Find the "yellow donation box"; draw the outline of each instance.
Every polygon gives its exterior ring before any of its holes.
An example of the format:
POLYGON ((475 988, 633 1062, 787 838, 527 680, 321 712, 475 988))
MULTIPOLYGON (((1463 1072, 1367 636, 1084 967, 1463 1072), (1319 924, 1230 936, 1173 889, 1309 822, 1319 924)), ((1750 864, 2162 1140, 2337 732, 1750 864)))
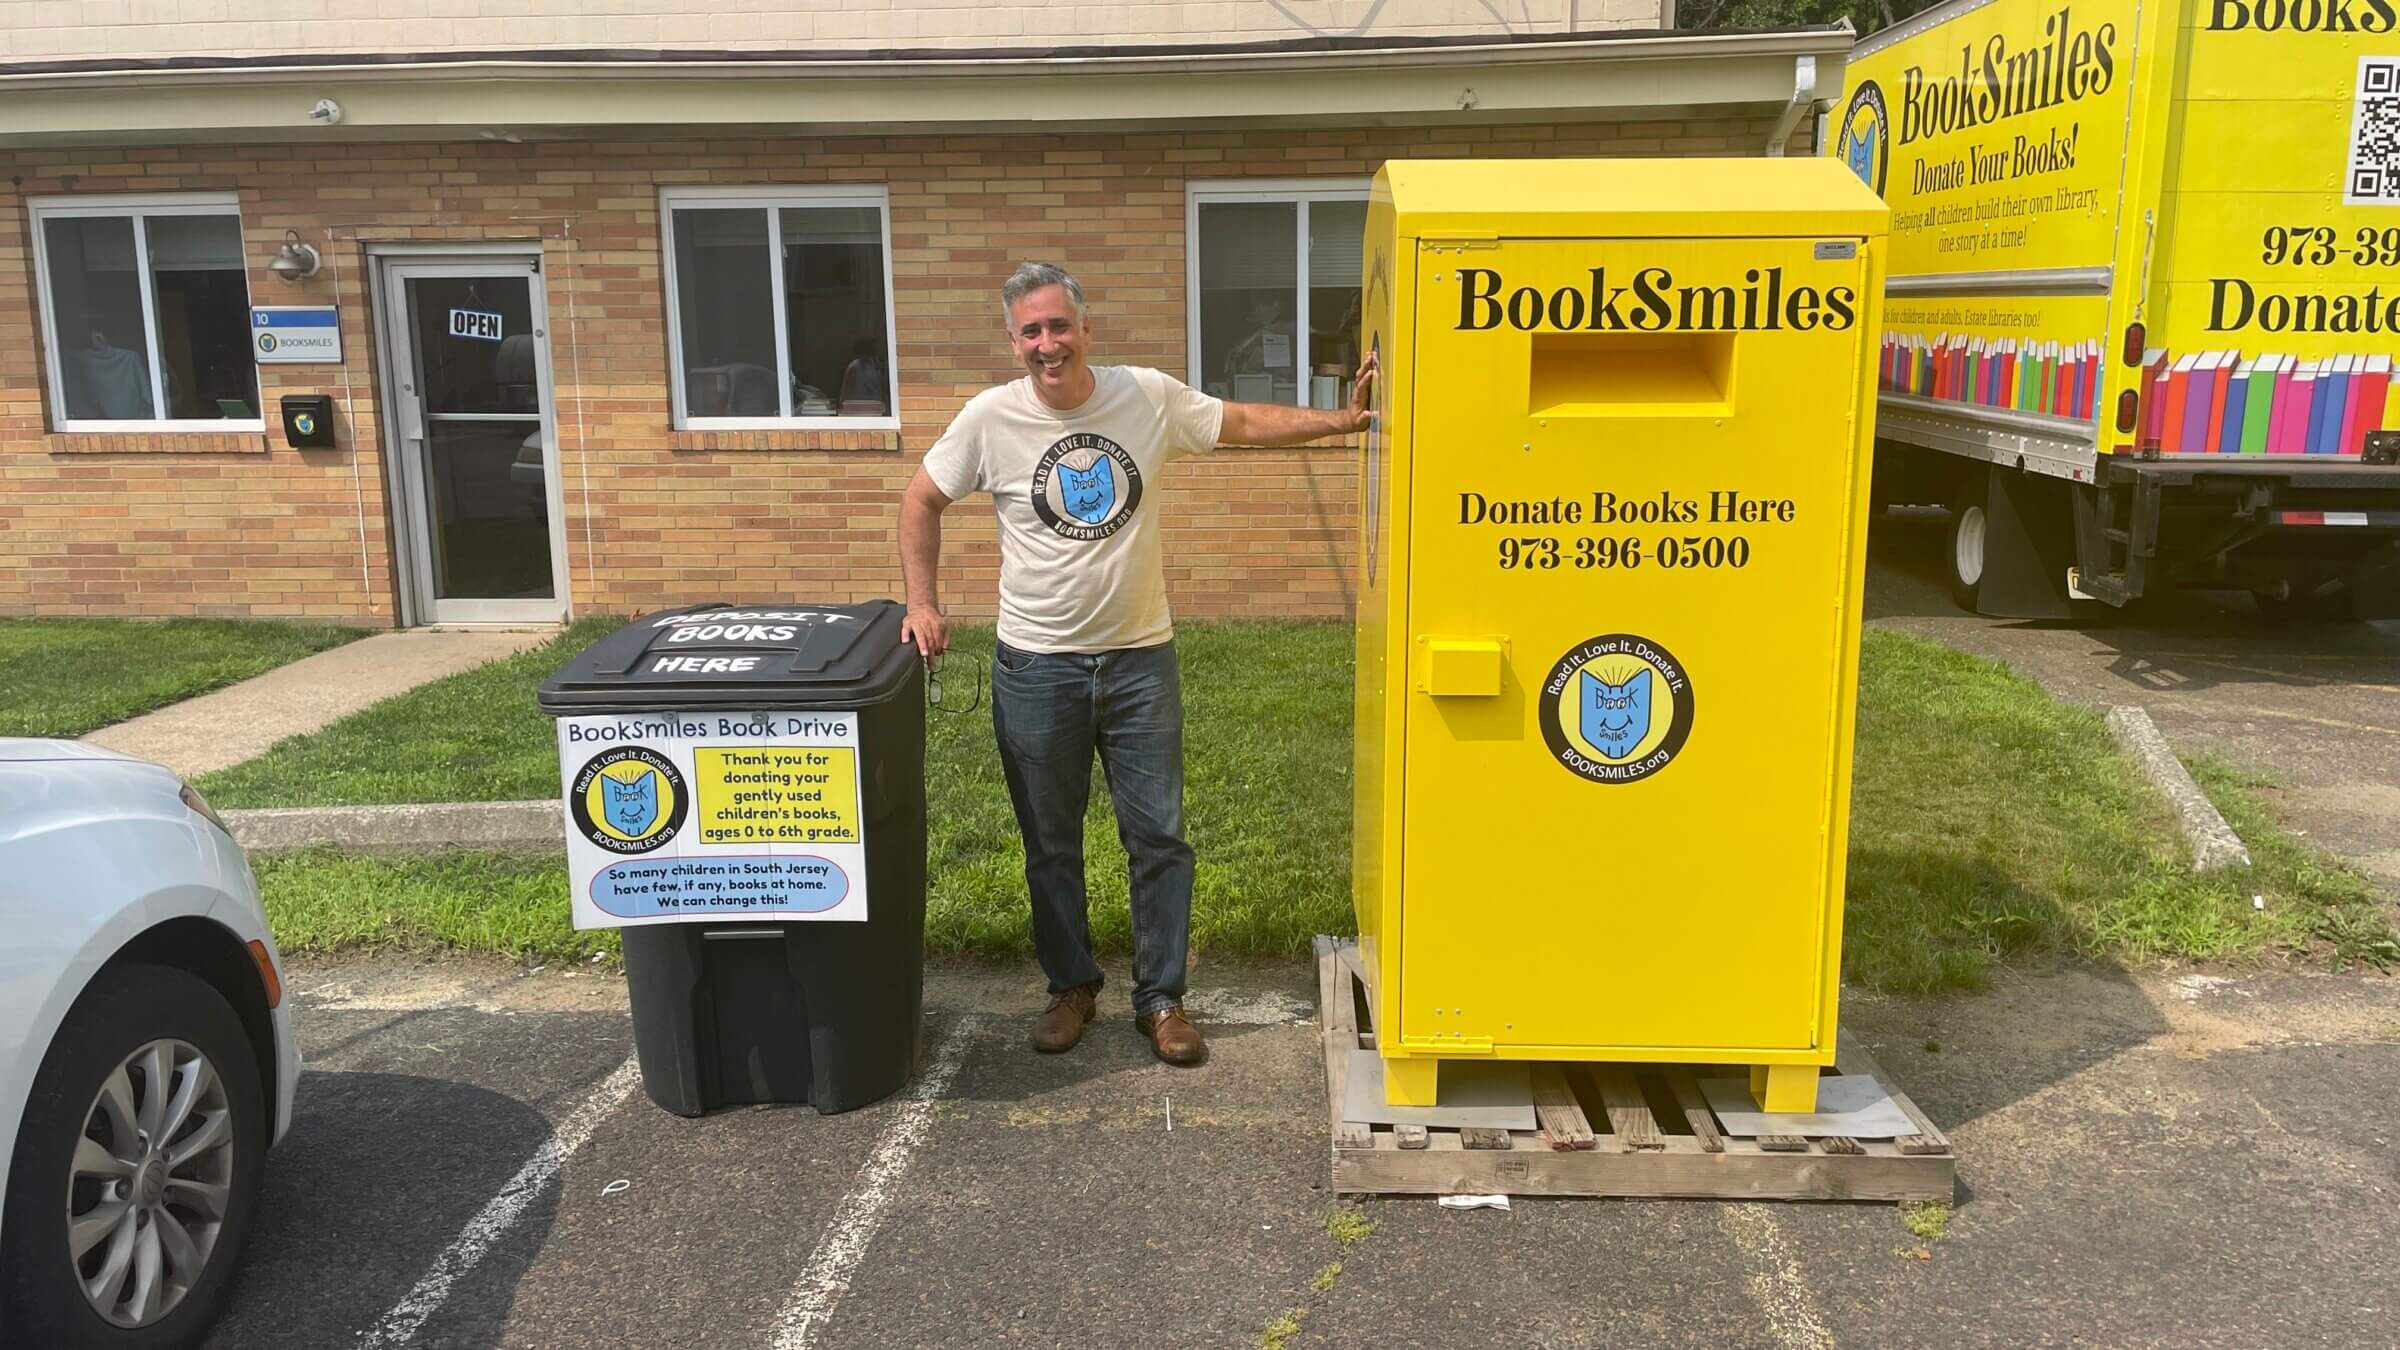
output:
POLYGON ((1363 339, 1380 360, 1377 424, 1363 455, 1357 663, 1355 908, 1390 1104, 1432 1105, 1443 1060, 1665 1061, 1746 1065, 1768 1111, 1813 1110, 1818 1068, 1833 1061, 1875 360, 1888 211, 1855 177, 1827 159, 1392 163, 1376 178, 1365 240, 1363 339))

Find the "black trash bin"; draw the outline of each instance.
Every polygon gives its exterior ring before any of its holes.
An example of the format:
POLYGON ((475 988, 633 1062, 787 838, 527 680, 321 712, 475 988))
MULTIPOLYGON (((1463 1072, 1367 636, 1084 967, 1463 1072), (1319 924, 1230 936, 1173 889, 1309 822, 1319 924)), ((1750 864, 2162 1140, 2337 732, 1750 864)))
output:
POLYGON ((883 601, 857 605, 713 604, 647 615, 594 644, 541 686, 538 705, 559 720, 571 874, 583 927, 637 918, 622 933, 638 1055, 648 1095, 664 1109, 691 1117, 730 1105, 807 1102, 827 1114, 856 1108, 895 1093, 912 1073, 920 1037, 926 844, 924 675, 915 649, 900 642, 902 606, 883 601), (796 919, 799 913, 851 914, 863 896, 864 917, 796 919), (845 754, 835 729, 848 726, 853 751, 845 754))

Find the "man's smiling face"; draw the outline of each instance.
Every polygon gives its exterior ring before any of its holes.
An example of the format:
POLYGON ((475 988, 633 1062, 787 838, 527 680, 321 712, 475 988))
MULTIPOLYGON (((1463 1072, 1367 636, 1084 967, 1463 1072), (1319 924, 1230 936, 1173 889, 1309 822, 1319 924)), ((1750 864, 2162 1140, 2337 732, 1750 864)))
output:
POLYGON ((1013 305, 1010 317, 1010 340, 1017 357, 1033 379, 1035 390, 1045 403, 1062 408, 1078 407, 1091 391, 1086 353, 1090 329, 1062 285, 1050 285, 1028 292, 1013 305))

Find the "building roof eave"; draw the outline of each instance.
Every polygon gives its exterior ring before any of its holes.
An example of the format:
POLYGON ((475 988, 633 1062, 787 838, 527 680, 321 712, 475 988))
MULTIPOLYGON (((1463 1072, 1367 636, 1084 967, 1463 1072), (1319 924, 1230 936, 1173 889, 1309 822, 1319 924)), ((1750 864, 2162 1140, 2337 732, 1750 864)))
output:
POLYGON ((1836 88, 1854 34, 1842 26, 1775 32, 1570 34, 1543 41, 1347 45, 1267 44, 1225 49, 1137 49, 861 57, 857 54, 481 54, 396 60, 349 55, 211 63, 119 63, 102 70, 0 66, 0 146, 435 139, 561 139, 622 134, 705 137, 736 128, 769 128, 788 134, 1052 131, 1207 125, 1367 125, 1440 121, 1582 121, 1655 109, 1782 105, 1791 95, 1796 61, 1814 59, 1821 87, 1836 88), (309 116, 326 99, 341 108, 336 124, 309 116), (1046 86, 1037 100, 1020 87, 1031 79, 1046 86))

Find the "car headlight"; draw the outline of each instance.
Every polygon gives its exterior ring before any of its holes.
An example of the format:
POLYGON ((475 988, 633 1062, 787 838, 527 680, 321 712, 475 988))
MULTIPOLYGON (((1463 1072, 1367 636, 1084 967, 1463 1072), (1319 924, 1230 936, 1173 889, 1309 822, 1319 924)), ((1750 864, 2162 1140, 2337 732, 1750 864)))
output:
POLYGON ((231 839, 232 833, 228 824, 195 788, 187 783, 181 785, 180 798, 188 808, 208 821, 231 839))

